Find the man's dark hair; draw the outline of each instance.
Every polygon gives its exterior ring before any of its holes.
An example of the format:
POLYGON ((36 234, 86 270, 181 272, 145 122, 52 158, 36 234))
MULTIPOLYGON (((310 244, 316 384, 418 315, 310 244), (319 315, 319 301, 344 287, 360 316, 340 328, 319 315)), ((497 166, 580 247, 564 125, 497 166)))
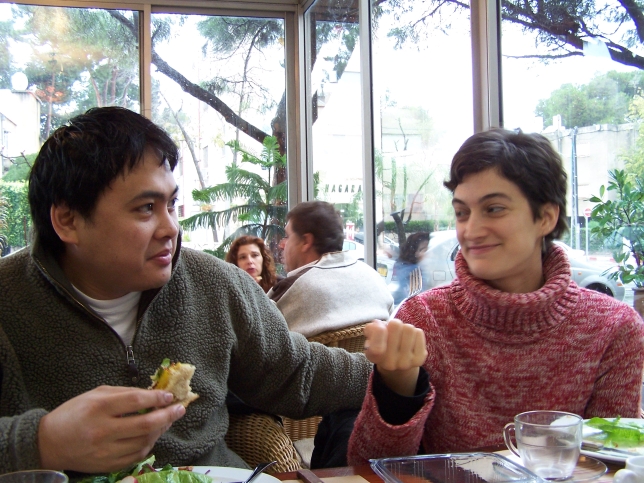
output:
POLYGON ((553 231, 544 238, 548 245, 555 239, 561 238, 568 228, 566 217, 567 176, 564 170, 560 155, 556 152, 547 138, 539 134, 528 134, 502 129, 494 129, 476 134, 466 140, 454 156, 450 170, 450 179, 443 183, 452 193, 466 176, 490 169, 496 169, 500 175, 517 185, 528 201, 535 221, 539 218, 541 207, 549 202, 559 206, 559 218, 553 231))
POLYGON ((290 223, 291 228, 298 236, 302 236, 307 233, 312 233, 314 240, 313 245, 318 254, 322 255, 329 252, 342 251, 344 238, 343 220, 340 214, 331 203, 320 201, 310 201, 298 204, 287 214, 286 219, 287 223, 290 223))
POLYGON ((143 116, 130 110, 117 107, 90 108, 86 113, 73 118, 64 126, 57 129, 43 144, 30 172, 28 197, 36 236, 39 242, 57 257, 64 253, 65 247, 52 226, 50 212, 51 206, 65 204, 89 221, 93 215, 98 199, 116 178, 137 166, 141 162, 145 149, 153 149, 159 157, 160 166, 167 162, 173 171, 178 161, 178 148, 165 131, 143 116))

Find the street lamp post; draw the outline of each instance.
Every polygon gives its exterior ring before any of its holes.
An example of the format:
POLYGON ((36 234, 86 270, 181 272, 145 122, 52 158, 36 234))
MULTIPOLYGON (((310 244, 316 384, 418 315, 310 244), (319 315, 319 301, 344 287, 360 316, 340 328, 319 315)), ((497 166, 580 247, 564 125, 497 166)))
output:
POLYGON ((586 259, 588 262, 589 252, 589 220, 591 213, 591 209, 587 207, 587 208, 584 209, 585 225, 585 247, 586 259))
POLYGON ((579 211, 578 206, 578 189, 577 166, 577 154, 576 150, 577 138, 577 127, 573 127, 571 134, 571 143, 572 147, 571 158, 571 181, 572 185, 571 194, 571 211, 572 209, 571 218, 571 244, 575 249, 579 249, 580 245, 580 231, 578 215, 579 211))

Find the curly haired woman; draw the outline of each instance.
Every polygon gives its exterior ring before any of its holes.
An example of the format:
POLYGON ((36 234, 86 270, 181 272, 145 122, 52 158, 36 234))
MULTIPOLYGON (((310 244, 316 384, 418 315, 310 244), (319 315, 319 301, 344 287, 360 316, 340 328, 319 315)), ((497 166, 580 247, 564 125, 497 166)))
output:
POLYGON ((275 264, 272 256, 261 238, 247 235, 244 235, 234 240, 225 258, 226 261, 235 265, 245 271, 255 279, 263 289, 267 293, 277 281, 275 264))

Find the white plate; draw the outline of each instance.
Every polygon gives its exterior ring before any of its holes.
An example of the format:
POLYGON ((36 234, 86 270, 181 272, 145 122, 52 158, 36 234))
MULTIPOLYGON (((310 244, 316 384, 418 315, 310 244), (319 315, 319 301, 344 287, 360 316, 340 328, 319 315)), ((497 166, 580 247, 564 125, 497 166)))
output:
MULTIPOLYGON (((201 466, 194 466, 192 472, 206 474, 213 478, 214 483, 226 483, 243 481, 251 474, 252 470, 246 469, 227 467, 201 466)), ((281 483, 280 480, 268 474, 262 473, 252 483, 281 483)))
MULTIPOLYGON (((582 449, 581 452, 584 455, 594 457, 605 461, 620 462, 625 462, 627 458, 631 455, 612 452, 604 449, 598 451, 594 451, 582 449)), ((584 425, 583 430, 584 438, 593 434, 601 433, 601 431, 594 428, 587 427, 585 423, 589 420, 584 420, 584 425)), ((644 455, 644 445, 640 446, 627 448, 627 451, 632 452, 632 456, 644 455)), ((631 423, 635 423, 644 428, 644 419, 634 418, 621 418, 621 421, 631 423)), ((611 421, 615 418, 604 418, 611 421)))

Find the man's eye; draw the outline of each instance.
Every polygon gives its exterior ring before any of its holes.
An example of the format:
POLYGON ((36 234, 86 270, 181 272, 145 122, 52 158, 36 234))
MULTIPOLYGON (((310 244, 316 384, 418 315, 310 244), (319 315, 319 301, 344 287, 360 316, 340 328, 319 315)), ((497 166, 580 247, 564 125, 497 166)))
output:
POLYGON ((148 212, 152 211, 154 206, 153 203, 149 203, 140 207, 140 211, 144 212, 148 212))
POLYGON ((168 204, 169 207, 175 207, 179 200, 177 199, 179 198, 174 198, 170 200, 168 204))

